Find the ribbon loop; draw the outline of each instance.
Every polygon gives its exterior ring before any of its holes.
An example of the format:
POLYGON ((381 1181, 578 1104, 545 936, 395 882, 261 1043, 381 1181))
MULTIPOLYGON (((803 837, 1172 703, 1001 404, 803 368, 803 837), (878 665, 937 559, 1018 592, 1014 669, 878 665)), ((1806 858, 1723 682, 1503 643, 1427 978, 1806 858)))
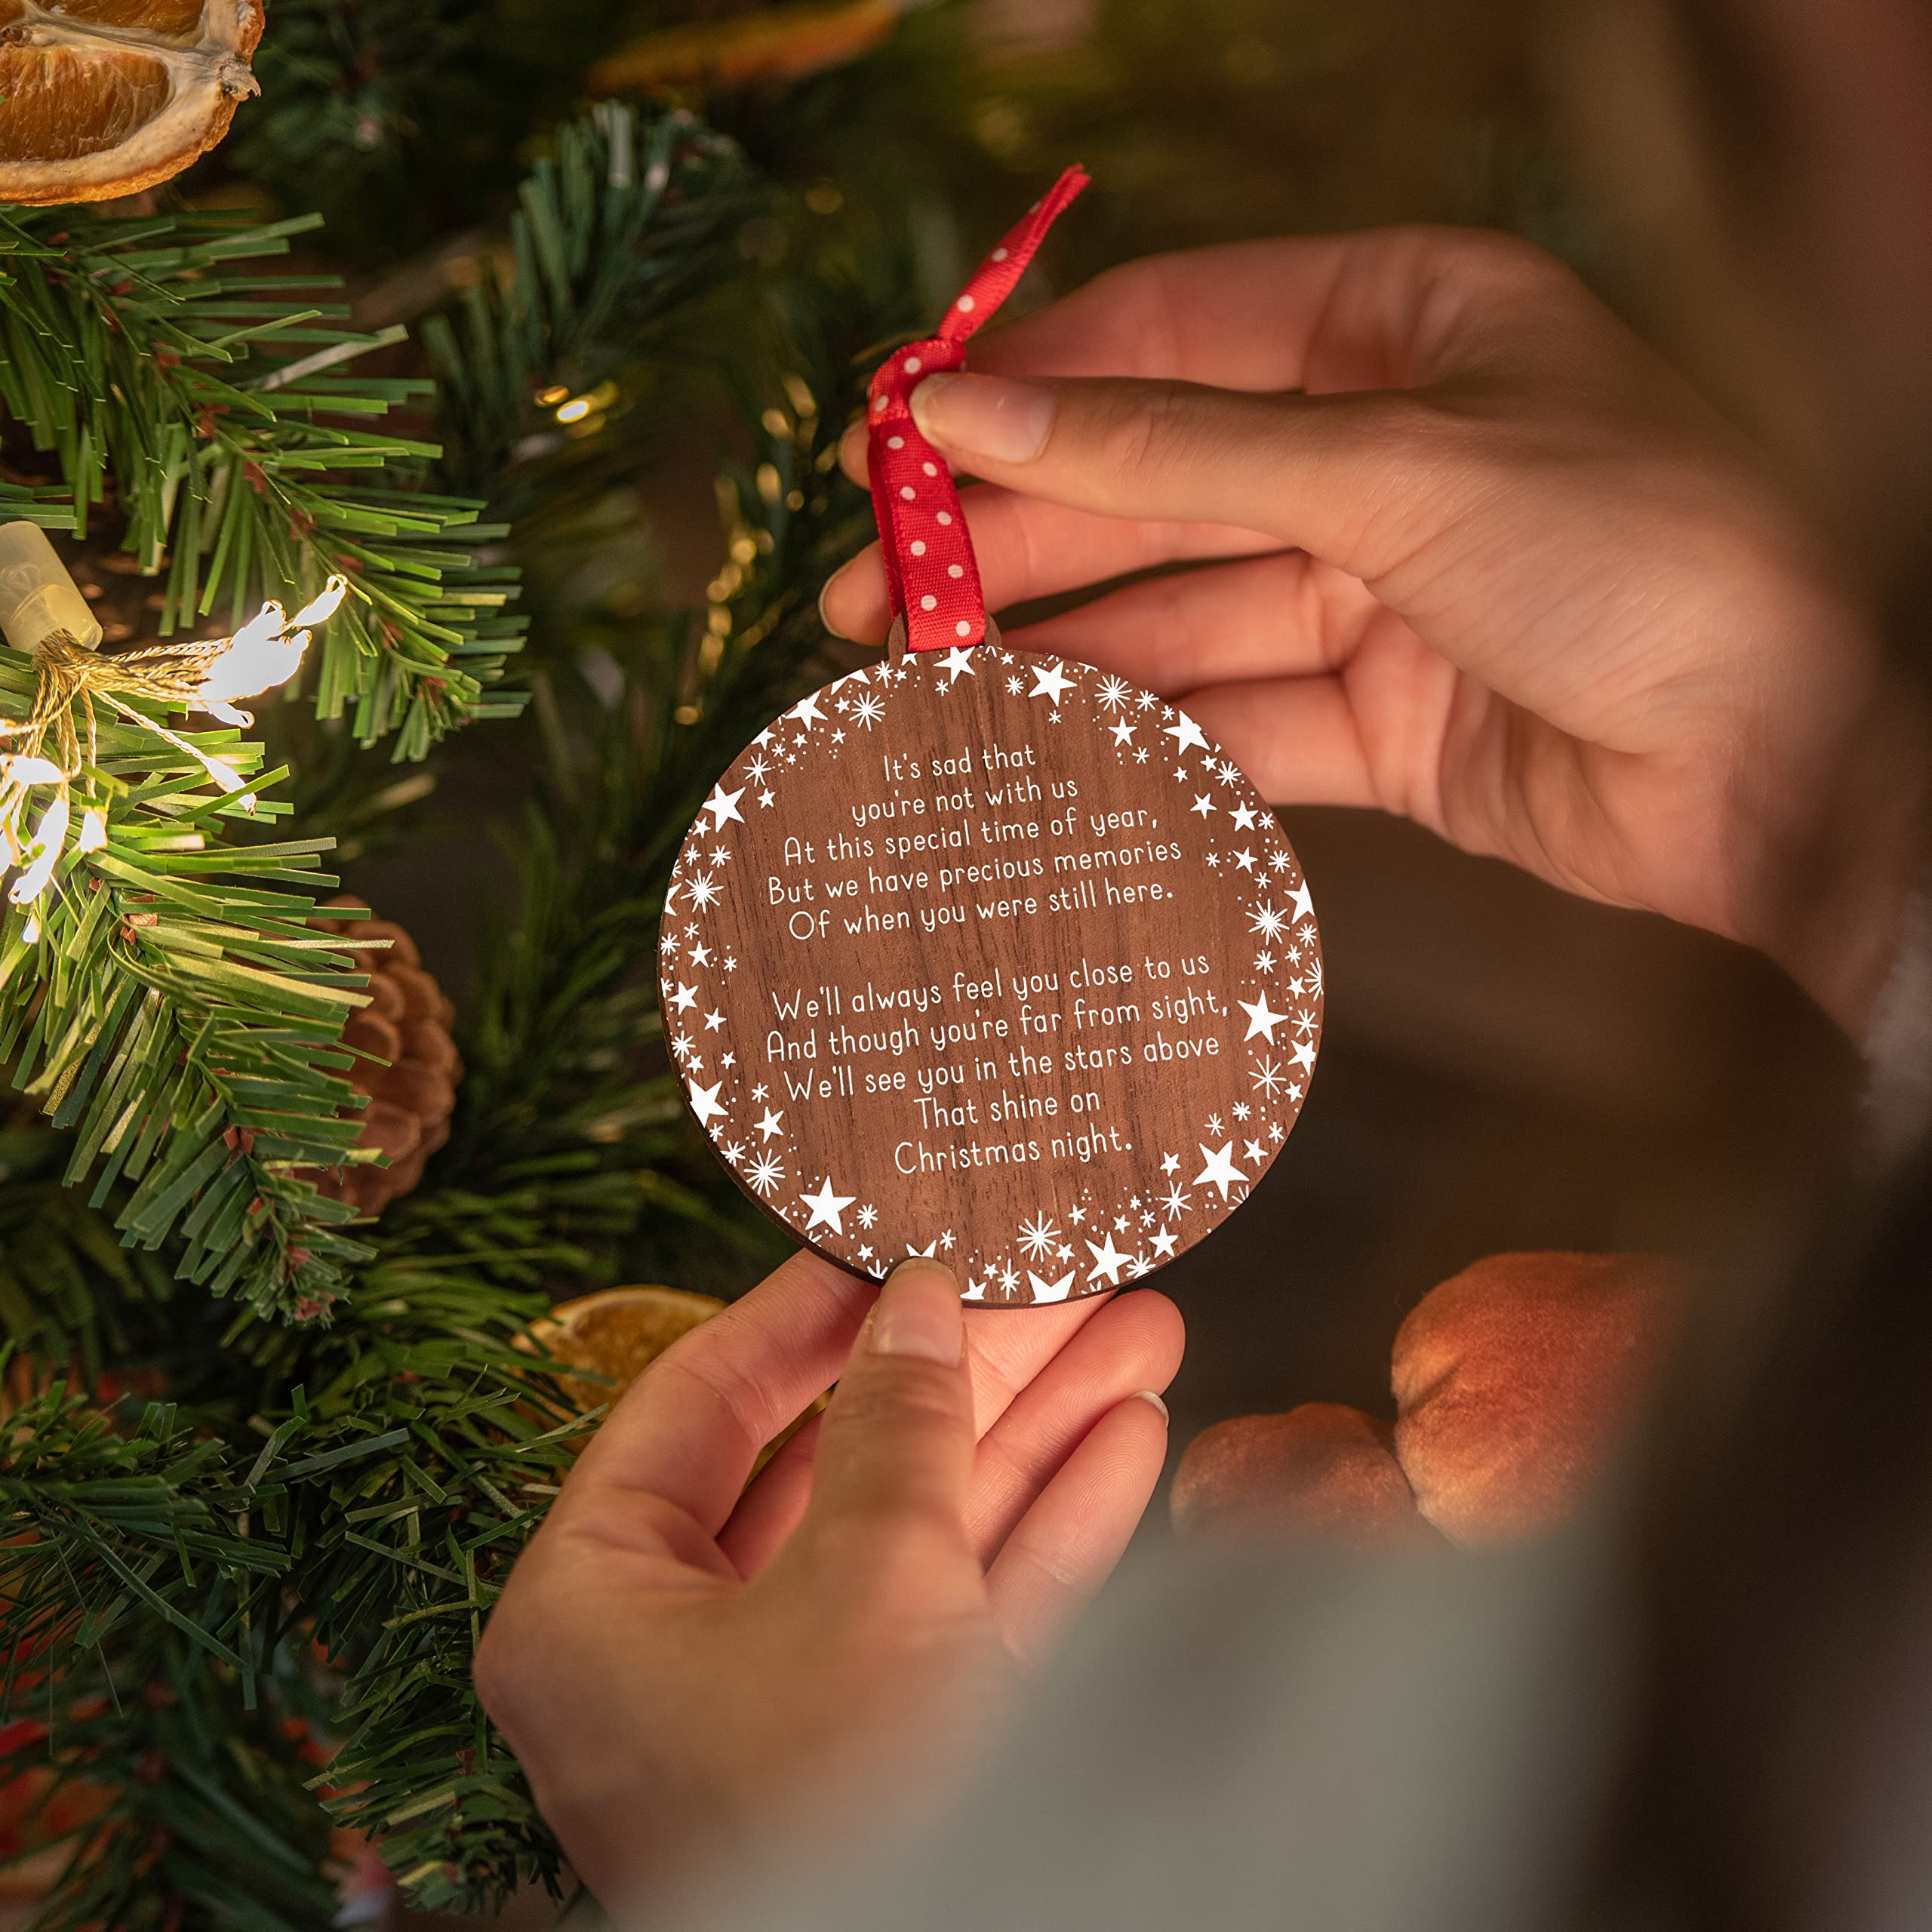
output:
POLYGON ((963 368, 966 341, 1009 296, 1054 220, 1088 183, 1083 168, 1069 168, 980 265, 946 312, 934 336, 897 350, 874 375, 868 397, 869 474, 894 613, 905 621, 907 648, 914 651, 969 647, 983 639, 988 622, 983 592, 959 498, 944 459, 918 431, 910 411, 912 392, 926 376, 963 368))

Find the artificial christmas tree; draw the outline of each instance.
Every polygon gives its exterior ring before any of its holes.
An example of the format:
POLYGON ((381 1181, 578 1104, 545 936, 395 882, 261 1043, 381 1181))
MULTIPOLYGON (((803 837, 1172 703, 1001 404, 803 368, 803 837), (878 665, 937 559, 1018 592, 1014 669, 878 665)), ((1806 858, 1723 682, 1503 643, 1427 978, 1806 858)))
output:
MULTIPOLYGON (((0 91, 0 519, 44 528, 96 625, 104 678, 129 654, 235 637, 270 598, 294 614, 343 580, 297 668, 245 726, 152 689, 64 700, 75 731, 48 758, 71 803, 59 838, 46 827, 54 782, 28 768, 8 891, 51 854, 43 881, 0 925, 0 1324, 14 1404, 0 1433, 0 1777, 72 1829, 41 1930, 238 1924, 318 1931, 335 1921, 343 1830, 370 1835, 416 1905, 479 1907, 559 1875, 555 1847, 469 1687, 476 1632, 583 1437, 584 1388, 560 1389, 531 1343, 550 1306, 632 1281, 736 1294, 784 1251, 685 1121, 652 984, 660 910, 679 838, 721 770, 785 706, 851 665, 816 622, 819 584, 872 531, 835 449, 881 356, 955 281, 965 251, 1133 100, 1131 143, 1192 156, 1165 201, 1150 174, 1087 224, 1086 260, 1250 224, 1358 217, 1357 200, 1293 202, 1287 182, 1361 183, 1287 147, 1257 203, 1211 182, 1208 94, 1275 10, 1242 0, 1220 44, 1180 5, 1114 8, 1109 60, 1068 65, 1057 45, 993 55, 970 8, 611 5, 608 0, 274 0, 248 71, 165 158, 184 165, 233 109, 227 139, 179 175, 72 155, 17 78, 0 91), (345 882, 393 921, 346 920, 345 882)), ((89 0, 88 19, 139 38, 259 13, 252 5, 89 0)), ((38 636, 0 652, 0 721, 31 719, 45 686, 38 636)), ((115 39, 54 22, 117 87, 115 39)), ((0 4, 0 58, 45 62, 0 4)))

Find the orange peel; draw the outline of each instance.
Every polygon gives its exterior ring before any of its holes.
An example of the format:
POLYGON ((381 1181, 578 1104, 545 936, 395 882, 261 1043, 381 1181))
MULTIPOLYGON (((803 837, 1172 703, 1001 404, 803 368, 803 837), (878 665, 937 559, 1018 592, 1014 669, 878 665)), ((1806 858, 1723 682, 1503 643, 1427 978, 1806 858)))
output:
POLYGON ((223 138, 239 101, 260 91, 250 63, 264 23, 261 0, 0 0, 0 202, 32 205, 102 200, 139 192, 177 174, 223 138))

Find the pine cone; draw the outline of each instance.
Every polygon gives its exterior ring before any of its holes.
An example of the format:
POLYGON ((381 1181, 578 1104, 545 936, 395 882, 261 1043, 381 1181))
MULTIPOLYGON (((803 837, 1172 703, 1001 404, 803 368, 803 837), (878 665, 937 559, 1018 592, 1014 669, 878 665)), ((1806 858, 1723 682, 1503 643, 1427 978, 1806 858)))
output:
MULTIPOLYGON (((323 930, 355 940, 357 968, 369 975, 370 1004, 351 1018, 344 1032, 344 1044, 375 1058, 358 1060, 348 1073, 350 1084, 368 1097, 358 1145, 379 1149, 389 1157, 389 1166, 351 1165, 318 1175, 320 1192, 374 1215, 417 1186, 428 1158, 447 1141, 457 1086, 464 1072, 449 1029, 454 1009, 431 974, 423 968, 415 943, 402 927, 383 920, 343 921, 324 916, 312 921, 323 930)), ((362 906, 365 902, 345 894, 328 902, 327 907, 362 906)))

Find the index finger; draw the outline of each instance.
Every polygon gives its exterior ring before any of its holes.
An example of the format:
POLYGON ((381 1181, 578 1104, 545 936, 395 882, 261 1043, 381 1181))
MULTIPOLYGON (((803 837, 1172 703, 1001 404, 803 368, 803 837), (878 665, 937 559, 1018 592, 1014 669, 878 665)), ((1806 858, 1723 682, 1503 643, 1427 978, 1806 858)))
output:
POLYGON ((626 1494, 663 1498, 714 1536, 736 1504, 760 1451, 836 1379, 878 1291, 876 1284, 801 1250, 747 1294, 682 1337, 654 1362, 619 1400, 586 1447, 558 1501, 595 1510, 626 1494))

